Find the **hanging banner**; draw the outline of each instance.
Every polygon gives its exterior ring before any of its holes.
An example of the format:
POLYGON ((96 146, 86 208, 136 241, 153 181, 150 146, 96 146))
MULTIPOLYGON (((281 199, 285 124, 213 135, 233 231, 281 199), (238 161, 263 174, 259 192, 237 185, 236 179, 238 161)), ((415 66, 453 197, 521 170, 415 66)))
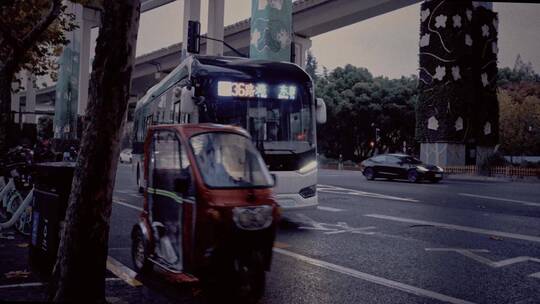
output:
POLYGON ((78 98, 80 58, 80 30, 75 30, 67 35, 70 40, 70 42, 64 49, 59 61, 60 70, 58 80, 56 84, 56 93, 54 123, 54 138, 59 139, 76 139, 77 114, 78 98))
POLYGON ((250 53, 250 58, 280 61, 291 61, 292 23, 292 0, 252 0, 251 32, 250 53))

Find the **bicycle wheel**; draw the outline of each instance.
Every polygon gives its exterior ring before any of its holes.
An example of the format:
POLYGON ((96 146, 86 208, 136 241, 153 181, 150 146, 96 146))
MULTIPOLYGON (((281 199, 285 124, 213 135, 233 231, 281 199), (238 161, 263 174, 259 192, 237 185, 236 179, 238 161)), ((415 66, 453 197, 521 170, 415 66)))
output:
POLYGON ((16 223, 16 229, 21 233, 25 235, 29 235, 31 232, 32 226, 31 228, 32 214, 32 207, 28 206, 19 217, 16 223))
POLYGON ((8 201, 7 208, 6 207, 8 214, 9 214, 13 215, 21 205, 23 201, 23 199, 21 195, 18 191, 16 191, 12 193, 8 201))

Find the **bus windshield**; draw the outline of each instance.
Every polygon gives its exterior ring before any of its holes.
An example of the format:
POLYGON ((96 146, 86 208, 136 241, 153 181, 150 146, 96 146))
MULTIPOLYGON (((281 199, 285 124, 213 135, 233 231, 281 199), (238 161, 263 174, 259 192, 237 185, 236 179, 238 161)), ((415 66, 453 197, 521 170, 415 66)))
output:
POLYGON ((190 138, 190 144, 193 150, 197 164, 205 182, 209 187, 218 188, 238 188, 261 187, 271 187, 273 184, 272 179, 260 155, 248 138, 237 134, 229 133, 204 133, 190 138))
POLYGON ((251 135, 258 148, 266 154, 296 154, 311 150, 315 147, 315 135, 312 117, 311 98, 304 90, 299 89, 294 99, 232 97, 228 98, 217 98, 215 113, 216 121, 223 124, 231 124, 245 128, 251 135))

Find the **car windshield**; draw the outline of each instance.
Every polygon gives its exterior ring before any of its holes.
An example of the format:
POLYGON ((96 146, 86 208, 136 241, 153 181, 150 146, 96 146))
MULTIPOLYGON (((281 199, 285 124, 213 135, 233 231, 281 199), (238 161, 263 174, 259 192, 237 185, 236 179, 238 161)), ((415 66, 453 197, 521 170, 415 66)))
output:
POLYGON ((190 140, 190 144, 192 148, 199 168, 205 182, 209 187, 222 188, 268 187, 272 187, 272 179, 259 153, 248 138, 237 134, 229 133, 206 133, 194 136, 190 140))
POLYGON ((403 157, 400 157, 400 159, 403 163, 412 164, 422 164, 422 161, 418 160, 418 159, 411 156, 407 156, 403 157))

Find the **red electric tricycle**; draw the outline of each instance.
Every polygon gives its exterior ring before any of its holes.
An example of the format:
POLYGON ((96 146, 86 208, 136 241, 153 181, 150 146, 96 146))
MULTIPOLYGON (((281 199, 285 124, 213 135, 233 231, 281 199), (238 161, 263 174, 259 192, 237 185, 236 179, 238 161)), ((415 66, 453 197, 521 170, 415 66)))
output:
POLYGON ((135 269, 140 273, 155 267, 168 276, 179 281, 198 281, 218 290, 233 292, 234 296, 252 303, 262 296, 265 284, 265 273, 270 267, 277 222, 280 212, 272 191, 276 178, 270 174, 262 158, 245 130, 236 127, 212 124, 182 124, 178 125, 161 125, 150 127, 147 133, 144 148, 144 210, 132 231, 132 256, 135 269))

